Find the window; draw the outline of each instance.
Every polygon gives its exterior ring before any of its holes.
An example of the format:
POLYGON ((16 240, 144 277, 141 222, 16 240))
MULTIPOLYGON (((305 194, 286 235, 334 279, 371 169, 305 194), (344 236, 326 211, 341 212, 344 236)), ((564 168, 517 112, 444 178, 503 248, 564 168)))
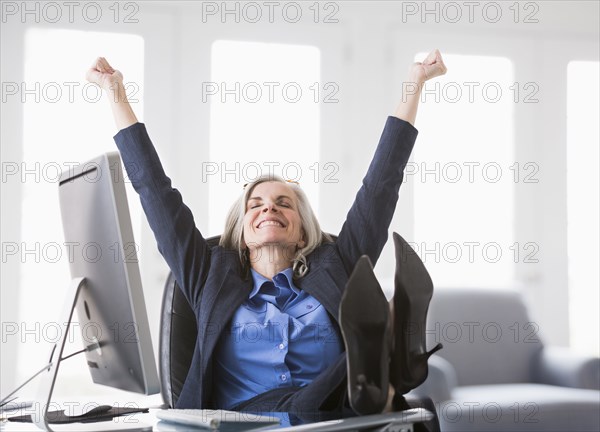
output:
MULTIPOLYGON (((69 252, 64 243, 58 198, 58 178, 61 172, 74 164, 83 162, 105 152, 117 150, 111 137, 115 128, 108 102, 97 87, 85 82, 85 73, 99 54, 106 56, 113 66, 126 72, 125 82, 136 113, 142 116, 143 62, 143 39, 138 36, 65 30, 32 29, 26 33, 25 50, 25 76, 21 95, 24 109, 23 162, 20 168, 22 187, 22 230, 20 252, 16 257, 21 269, 19 315, 22 327, 17 382, 21 382, 32 372, 39 369, 49 357, 52 344, 57 342, 65 328, 60 322, 65 293, 70 281, 68 265, 69 252)), ((68 367, 62 367, 56 388, 67 387, 72 395, 91 381, 83 356, 68 361, 68 367)), ((139 199, 130 196, 129 201, 135 238, 139 240, 141 215, 139 199)), ((79 328, 75 326, 66 353, 73 352, 81 348, 79 328)), ((101 386, 93 386, 93 392, 102 392, 101 386)), ((81 253, 77 248, 71 253, 81 253)), ((135 195, 130 186, 128 192, 135 195)))
POLYGON ((600 352, 599 345, 599 303, 600 305, 598 264, 600 260, 599 247, 599 185, 598 162, 600 158, 599 151, 600 83, 599 62, 572 61, 568 64, 567 73, 567 217, 570 334, 571 346, 577 350, 598 356, 600 352))
MULTIPOLYGON (((507 285, 513 281, 515 248, 523 248, 514 240, 514 184, 515 166, 513 146, 513 106, 518 88, 514 84, 512 62, 505 58, 482 56, 455 55, 444 53, 444 61, 452 73, 427 83, 422 95, 418 118, 419 142, 405 171, 406 183, 414 185, 415 226, 414 246, 431 274, 436 286, 452 285, 486 287, 492 284, 507 285)), ((414 61, 422 61, 428 53, 419 53, 414 61)))
POLYGON ((320 137, 320 114, 319 101, 323 99, 323 87, 320 81, 320 52, 316 47, 282 44, 219 40, 213 43, 211 55, 211 83, 203 83, 202 98, 210 103, 210 161, 203 165, 204 174, 209 182, 209 200, 212 204, 209 216, 209 231, 211 235, 222 233, 227 212, 233 202, 242 192, 242 186, 262 174, 276 174, 290 180, 299 181, 300 185, 307 194, 314 210, 318 213, 318 185, 314 175, 318 172, 320 137))

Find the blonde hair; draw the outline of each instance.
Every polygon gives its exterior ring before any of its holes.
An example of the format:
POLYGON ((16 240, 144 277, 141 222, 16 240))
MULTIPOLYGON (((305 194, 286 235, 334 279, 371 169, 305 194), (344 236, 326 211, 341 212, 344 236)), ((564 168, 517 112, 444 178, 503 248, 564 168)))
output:
POLYGON ((308 271, 307 256, 325 241, 329 242, 333 241, 329 235, 323 232, 305 193, 297 184, 289 182, 276 175, 268 174, 259 177, 245 187, 244 192, 232 205, 226 218, 225 228, 218 244, 224 248, 238 250, 244 272, 249 272, 250 264, 249 252, 243 237, 244 231, 243 221, 248 200, 254 188, 261 183, 268 182, 279 182, 290 186, 295 192, 298 203, 298 211, 301 222, 301 228, 304 235, 304 247, 297 249, 292 260, 294 278, 302 278, 308 271))

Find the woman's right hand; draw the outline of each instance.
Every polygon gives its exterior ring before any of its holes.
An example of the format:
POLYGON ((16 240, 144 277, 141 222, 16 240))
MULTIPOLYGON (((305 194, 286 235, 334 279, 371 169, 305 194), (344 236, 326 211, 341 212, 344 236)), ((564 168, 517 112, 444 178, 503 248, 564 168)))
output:
POLYGON ((115 91, 123 85, 123 76, 121 72, 112 68, 108 62, 104 57, 98 57, 90 69, 86 72, 86 78, 88 81, 96 84, 106 91, 115 91))

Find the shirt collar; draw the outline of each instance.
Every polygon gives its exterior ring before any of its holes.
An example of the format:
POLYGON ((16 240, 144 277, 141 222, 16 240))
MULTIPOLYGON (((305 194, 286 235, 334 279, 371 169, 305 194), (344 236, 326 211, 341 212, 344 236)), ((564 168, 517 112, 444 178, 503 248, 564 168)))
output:
MULTIPOLYGON (((254 270, 255 269, 251 269, 252 279, 253 277, 254 286, 248 297, 250 299, 257 295, 260 290, 262 286, 265 282, 272 281, 254 270)), ((288 267, 288 268, 277 274, 283 274, 286 278, 288 282, 290 287, 294 293, 298 295, 302 292, 297 288, 293 282, 293 271, 292 267, 288 267)))

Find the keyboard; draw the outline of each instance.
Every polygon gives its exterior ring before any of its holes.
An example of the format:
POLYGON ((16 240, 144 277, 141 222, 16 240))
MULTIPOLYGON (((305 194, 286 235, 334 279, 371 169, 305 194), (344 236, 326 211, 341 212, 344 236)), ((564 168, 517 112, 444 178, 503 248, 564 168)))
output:
POLYGON ((166 410, 160 410, 156 412, 156 417, 163 421, 201 428, 214 430, 219 428, 222 423, 253 423, 258 425, 263 424, 279 424, 279 419, 275 417, 254 414, 248 413, 223 410, 197 409, 170 409, 166 410))

